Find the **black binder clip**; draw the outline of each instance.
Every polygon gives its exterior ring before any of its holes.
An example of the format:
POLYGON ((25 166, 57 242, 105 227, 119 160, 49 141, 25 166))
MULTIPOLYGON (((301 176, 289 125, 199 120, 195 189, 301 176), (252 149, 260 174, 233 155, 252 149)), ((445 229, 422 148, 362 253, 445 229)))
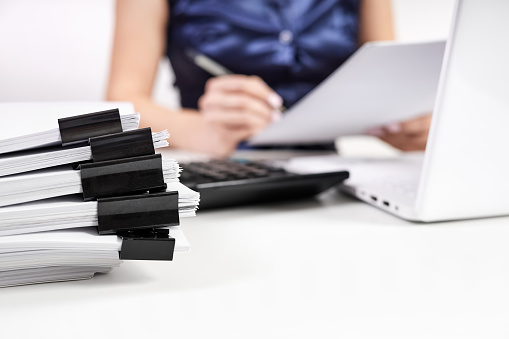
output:
POLYGON ((120 259, 125 260, 163 260, 170 261, 172 260, 175 247, 175 239, 169 236, 169 229, 147 229, 145 230, 131 231, 123 232, 117 235, 122 236, 122 241, 121 250, 119 254, 120 259))
POLYGON ((118 108, 109 110, 86 114, 65 118, 58 119, 62 145, 67 145, 82 142, 86 142, 90 138, 103 135, 122 132, 122 126, 118 108))
POLYGON ((140 129, 96 137, 90 139, 90 144, 93 162, 95 162, 134 157, 155 154, 151 129, 149 128, 140 129))
POLYGON ((110 198, 98 199, 98 230, 99 234, 112 234, 121 231, 170 226, 178 226, 179 224, 178 192, 163 192, 161 193, 147 194, 128 196, 110 198))
POLYGON ((104 161, 102 162, 81 164, 79 167, 81 174, 81 180, 84 200, 88 201, 93 199, 125 195, 128 194, 140 194, 148 191, 153 192, 160 192, 166 190, 162 168, 162 159, 160 154, 151 155, 124 159, 104 161))

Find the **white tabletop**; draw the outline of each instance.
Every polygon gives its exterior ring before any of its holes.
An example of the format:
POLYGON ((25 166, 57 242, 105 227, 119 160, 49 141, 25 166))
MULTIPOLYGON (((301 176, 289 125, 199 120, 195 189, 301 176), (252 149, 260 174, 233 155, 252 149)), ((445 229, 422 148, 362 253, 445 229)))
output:
POLYGON ((50 337, 55 338, 170 338, 337 338, 341 335, 346 338, 498 338, 508 336, 507 317, 509 310, 509 219, 502 218, 423 225, 404 221, 355 200, 329 191, 317 200, 246 207, 219 211, 201 212, 197 218, 183 220, 182 227, 192 246, 192 253, 176 255, 173 262, 125 262, 109 274, 97 276, 91 280, 0 289, 0 331, 2 338, 50 337))

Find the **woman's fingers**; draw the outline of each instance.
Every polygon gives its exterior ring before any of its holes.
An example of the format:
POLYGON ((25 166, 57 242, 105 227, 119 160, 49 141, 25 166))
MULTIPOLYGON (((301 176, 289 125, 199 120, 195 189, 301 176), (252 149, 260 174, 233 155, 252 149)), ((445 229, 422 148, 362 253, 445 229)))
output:
POLYGON ((281 114, 278 109, 282 104, 282 99, 258 77, 239 75, 228 75, 210 79, 207 83, 204 94, 200 99, 198 103, 199 109, 209 122, 214 124, 223 126, 232 129, 242 129, 249 132, 251 136, 266 127, 273 121, 279 119, 281 114))
POLYGON ((420 116, 416 118, 399 123, 395 124, 391 124, 384 127, 388 133, 392 133, 399 134, 397 133, 405 134, 409 135, 416 134, 428 133, 430 127, 431 121, 431 116, 429 113, 428 115, 420 116))
POLYGON ((416 135, 395 135, 387 134, 378 138, 386 142, 394 147, 399 149, 403 151, 420 151, 425 149, 427 141, 427 134, 424 133, 416 135))
POLYGON ((416 151, 425 149, 431 121, 431 114, 427 114, 413 119, 402 122, 390 124, 385 126, 371 129, 367 133, 371 135, 379 137, 382 140, 395 147, 404 151, 416 151))
POLYGON ((258 99, 274 109, 278 109, 282 106, 283 102, 282 98, 274 91, 260 78, 256 76, 234 75, 224 75, 226 76, 217 77, 210 79, 207 83, 205 89, 205 93, 210 91, 215 92, 215 91, 226 92, 240 92, 258 99))
POLYGON ((255 115, 251 114, 238 114, 237 111, 229 111, 224 109, 222 110, 213 110, 203 113, 204 117, 208 122, 213 124, 220 125, 224 128, 227 128, 235 130, 237 129, 241 129, 252 132, 249 134, 251 135, 261 130, 267 126, 266 120, 262 119, 255 115))
POLYGON ((260 100, 252 97, 243 93, 215 92, 204 96, 200 100, 200 110, 205 114, 210 114, 220 112, 224 112, 232 115, 232 119, 237 120, 234 116, 248 116, 251 118, 262 121, 266 124, 270 123, 272 121, 273 109, 260 100))

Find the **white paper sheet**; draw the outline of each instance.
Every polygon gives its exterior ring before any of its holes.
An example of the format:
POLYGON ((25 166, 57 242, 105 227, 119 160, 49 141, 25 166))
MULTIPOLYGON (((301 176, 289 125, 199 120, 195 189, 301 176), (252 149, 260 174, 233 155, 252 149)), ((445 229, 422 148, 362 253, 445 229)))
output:
POLYGON ((58 121, 59 118, 67 117, 100 111, 109 109, 118 108, 121 116, 122 127, 124 131, 130 130, 138 128, 140 116, 135 112, 133 104, 126 102, 105 102, 58 102, 54 103, 50 102, 44 103, 0 103, 0 117, 3 121, 0 125, 0 154, 40 147, 55 145, 61 142, 58 121))
MULTIPOLYGON (((21 173, 57 166, 74 163, 79 163, 92 160, 92 152, 89 146, 70 148, 64 148, 57 146, 42 150, 40 149, 21 152, 11 153, 0 155, 0 177, 14 174, 21 173)), ((166 130, 161 132, 152 133, 153 143, 155 149, 163 148, 168 146, 167 138, 169 138, 169 134, 166 130)))
MULTIPOLYGON (((71 229, 29 234, 0 237, 0 287, 58 281, 65 281, 91 278, 96 273, 105 273, 122 264, 118 254, 122 245, 122 239, 115 235, 98 236, 96 228, 85 228, 83 229, 71 229)), ((175 252, 188 252, 190 248, 188 241, 178 226, 168 227, 170 236, 175 238, 175 252)))
MULTIPOLYGON (((44 170, 4 177, 0 177, 0 206, 6 206, 55 197, 79 193, 82 193, 81 178, 80 171, 72 170, 71 166, 63 166, 50 168, 44 170)), ((180 168, 177 162, 171 159, 162 159, 163 177, 165 183, 178 182, 180 168)))
MULTIPOLYGON (((71 228, 76 228, 94 226, 98 226, 97 201, 93 201, 83 202, 79 196, 72 195, 65 198, 47 199, 24 204, 0 208, 0 244, 2 236, 46 231, 71 228)), ((179 194, 178 204, 179 208, 179 215, 181 218, 194 217, 199 201, 199 193, 195 192, 179 182, 168 183, 168 191, 177 191, 179 194)))
POLYGON ((445 45, 444 41, 416 43, 386 42, 366 43, 339 68, 311 92, 286 112, 283 119, 273 124, 250 140, 251 145, 279 144, 309 144, 334 141, 338 136, 363 134, 370 128, 409 119, 432 111, 436 94, 445 45))

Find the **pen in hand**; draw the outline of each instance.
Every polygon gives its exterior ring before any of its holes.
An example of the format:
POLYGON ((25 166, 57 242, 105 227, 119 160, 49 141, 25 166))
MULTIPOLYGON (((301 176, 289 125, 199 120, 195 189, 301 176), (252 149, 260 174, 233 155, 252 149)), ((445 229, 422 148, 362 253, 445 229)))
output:
MULTIPOLYGON (((219 76, 235 74, 235 73, 226 68, 222 65, 218 63, 210 58, 196 51, 191 49, 187 49, 186 54, 193 63, 200 68, 213 76, 219 76)), ((284 112, 287 108, 282 104, 279 108, 280 112, 284 112)))

